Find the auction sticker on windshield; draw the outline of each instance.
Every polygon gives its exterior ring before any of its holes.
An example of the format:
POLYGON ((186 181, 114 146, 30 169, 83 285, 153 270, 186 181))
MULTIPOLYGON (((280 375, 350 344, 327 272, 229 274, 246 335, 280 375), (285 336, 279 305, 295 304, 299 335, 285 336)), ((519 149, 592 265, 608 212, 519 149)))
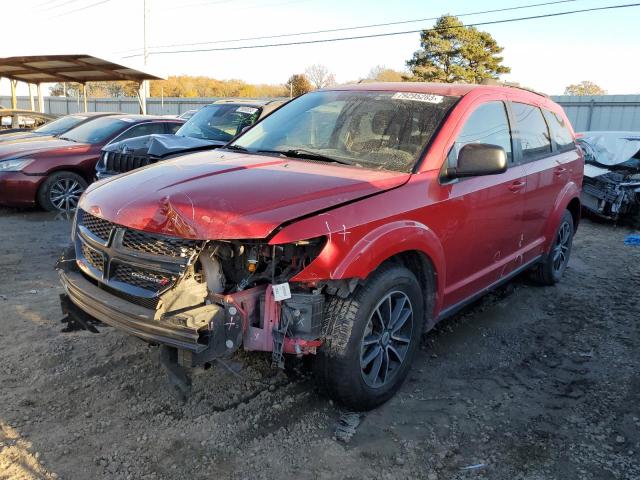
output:
POLYGON ((415 101, 438 104, 442 102, 444 97, 439 95, 431 94, 416 93, 406 92, 397 92, 391 97, 394 99, 415 101))
POLYGON ((238 108, 237 107, 236 112, 249 114, 253 114, 259 109, 251 107, 242 106, 238 108))

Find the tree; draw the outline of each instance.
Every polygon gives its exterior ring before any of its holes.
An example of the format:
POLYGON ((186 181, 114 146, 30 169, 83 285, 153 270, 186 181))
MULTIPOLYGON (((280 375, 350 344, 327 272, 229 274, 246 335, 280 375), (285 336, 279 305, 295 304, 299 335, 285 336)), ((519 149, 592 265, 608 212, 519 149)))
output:
POLYGON ((330 73, 327 67, 323 65, 319 64, 315 64, 306 68, 305 74, 307 78, 313 85, 317 89, 328 87, 334 85, 336 83, 334 74, 330 73))
POLYGON ((456 16, 444 15, 438 19, 433 29, 421 31, 421 47, 407 63, 412 75, 408 79, 412 80, 451 83, 455 82, 472 83, 480 83, 485 79, 497 79, 501 73, 510 73, 510 68, 502 65, 503 57, 499 56, 503 49, 489 33, 480 31, 473 27, 466 27, 456 16))
POLYGON ((589 81, 583 81, 577 84, 572 84, 566 87, 564 94, 567 95, 576 95, 580 96, 591 95, 605 95, 606 91, 602 88, 593 82, 589 81))
POLYGON ((381 82, 400 82, 404 80, 403 73, 389 68, 383 65, 378 65, 370 70, 367 79, 373 80, 381 82))
POLYGON ((311 91, 313 87, 308 78, 303 74, 293 74, 289 79, 286 84, 287 89, 292 97, 296 97, 311 91))

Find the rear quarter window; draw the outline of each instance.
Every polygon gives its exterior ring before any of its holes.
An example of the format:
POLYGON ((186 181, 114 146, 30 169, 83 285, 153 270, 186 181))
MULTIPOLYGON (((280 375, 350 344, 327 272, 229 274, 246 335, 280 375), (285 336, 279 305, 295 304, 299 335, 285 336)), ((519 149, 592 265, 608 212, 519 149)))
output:
POLYGON ((527 104, 516 102, 512 102, 512 109, 515 118, 517 131, 521 146, 522 156, 522 160, 526 162, 541 158, 551 153, 551 141, 548 128, 540 108, 527 104))
POLYGON ((572 150, 575 146, 574 138, 563 117, 551 111, 543 109, 543 112, 549 126, 552 140, 556 150, 562 152, 572 150))

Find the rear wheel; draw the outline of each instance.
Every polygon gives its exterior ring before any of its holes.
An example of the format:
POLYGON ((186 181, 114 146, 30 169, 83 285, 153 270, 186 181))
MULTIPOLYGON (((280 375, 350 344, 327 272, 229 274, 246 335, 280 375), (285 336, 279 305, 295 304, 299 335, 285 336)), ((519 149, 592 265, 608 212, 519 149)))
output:
POLYGON ((543 260, 533 271, 533 278, 539 283, 545 285, 554 285, 560 280, 567 266, 570 256, 574 232, 573 218, 570 212, 566 210, 563 215, 556 233, 551 249, 543 260))
POLYGON ((399 389, 409 370, 411 362, 419 345, 423 326, 423 297, 420 286, 412 272, 401 266, 383 266, 346 299, 334 297, 329 301, 326 314, 326 340, 316 359, 316 372, 331 397, 354 410, 368 410, 386 401, 399 389))
POLYGON ((87 187, 87 182, 79 175, 75 173, 63 171, 52 174, 44 181, 38 193, 38 201, 41 207, 49 211, 68 211, 75 210, 78 204, 81 195, 87 187))

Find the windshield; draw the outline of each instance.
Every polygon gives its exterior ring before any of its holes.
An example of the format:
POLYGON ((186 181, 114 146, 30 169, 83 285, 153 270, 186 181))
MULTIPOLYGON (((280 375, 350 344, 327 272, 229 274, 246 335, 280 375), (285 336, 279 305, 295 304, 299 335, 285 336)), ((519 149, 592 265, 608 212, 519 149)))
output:
POLYGON ((246 149, 251 152, 280 152, 296 157, 352 164, 366 168, 410 172, 447 112, 458 98, 427 94, 394 92, 323 91, 306 94, 293 101, 271 114, 231 144, 231 148, 246 149))
POLYGON ((85 143, 94 144, 101 143, 118 133, 123 129, 131 124, 131 122, 111 117, 101 117, 73 128, 64 134, 61 138, 81 143, 85 143))
POLYGON ((57 135, 65 132, 69 130, 77 125, 82 121, 86 120, 86 117, 74 115, 68 115, 50 122, 34 130, 34 132, 49 135, 57 135))
POLYGON ((257 119, 260 112, 259 108, 245 105, 219 104, 205 106, 195 113, 176 133, 176 135, 216 141, 227 142, 240 133, 242 129, 253 124, 257 119))

